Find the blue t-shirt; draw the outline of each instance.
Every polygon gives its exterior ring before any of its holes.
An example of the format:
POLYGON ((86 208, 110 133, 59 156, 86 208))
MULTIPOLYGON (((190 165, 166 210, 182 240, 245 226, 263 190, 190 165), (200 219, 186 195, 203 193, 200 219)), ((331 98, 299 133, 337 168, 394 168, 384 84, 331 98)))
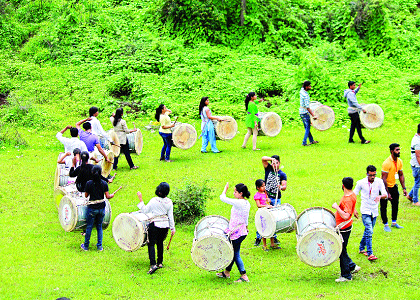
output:
POLYGON ((78 131, 81 142, 82 141, 85 143, 88 150, 90 152, 94 151, 96 143, 97 144, 99 144, 99 139, 97 136, 90 132, 87 132, 81 129, 78 130, 78 131))
POLYGON ((267 164, 269 165, 265 168, 265 177, 266 189, 267 195, 271 198, 276 198, 277 190, 278 192, 278 199, 282 198, 281 197, 281 191, 279 187, 278 189, 278 185, 283 181, 287 181, 287 176, 283 171, 279 170, 277 174, 275 173, 273 168, 271 164, 267 164), (278 182, 276 178, 276 177, 278 177, 278 182))

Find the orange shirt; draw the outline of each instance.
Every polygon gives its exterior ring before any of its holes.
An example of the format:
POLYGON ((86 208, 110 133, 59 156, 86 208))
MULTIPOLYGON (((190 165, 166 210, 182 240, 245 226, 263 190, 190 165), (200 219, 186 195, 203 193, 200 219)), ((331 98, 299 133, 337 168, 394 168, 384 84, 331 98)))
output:
MULTIPOLYGON (((340 209, 347 213, 349 213, 351 218, 354 212, 357 198, 355 194, 353 192, 351 195, 347 196, 343 196, 341 200, 339 205, 340 209)), ((341 223, 348 221, 346 220, 345 220, 339 215, 338 210, 335 214, 336 222, 337 226, 341 223)), ((345 229, 351 226, 353 221, 351 220, 349 223, 342 228, 340 229, 345 229)))
POLYGON ((388 173, 387 180, 386 179, 387 185, 387 187, 394 187, 396 183, 396 178, 397 178, 396 174, 400 171, 402 171, 403 167, 402 160, 399 158, 397 158, 397 163, 393 160, 391 154, 384 162, 382 166, 382 172, 384 172, 388 173))

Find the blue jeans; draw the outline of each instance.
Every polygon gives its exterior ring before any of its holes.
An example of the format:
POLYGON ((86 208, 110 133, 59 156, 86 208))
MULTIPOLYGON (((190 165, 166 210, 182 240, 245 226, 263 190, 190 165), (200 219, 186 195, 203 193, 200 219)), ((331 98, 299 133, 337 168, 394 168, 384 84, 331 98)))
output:
POLYGON ((87 213, 87 225, 85 239, 84 245, 85 249, 88 249, 92 230, 94 224, 96 225, 98 240, 97 247, 101 247, 102 245, 103 233, 102 225, 105 214, 105 208, 101 209, 93 209, 88 206, 87 213))
POLYGON ((414 179, 414 185, 410 192, 409 191, 409 195, 412 199, 413 203, 417 203, 419 199, 418 196, 418 194, 420 186, 420 167, 415 167, 411 166, 414 179))
POLYGON ((216 139, 214 127, 213 123, 210 119, 206 124, 203 130, 202 137, 202 145, 201 150, 202 152, 206 152, 206 146, 207 148, 209 141, 210 143, 212 152, 219 152, 219 151, 216 146, 216 139))
MULTIPOLYGON (((281 198, 279 198, 278 197, 277 202, 275 198, 270 198, 270 204, 273 206, 282 204, 281 203, 281 198)), ((256 234, 256 238, 259 239, 263 238, 262 237, 258 232, 257 230, 256 234)), ((277 236, 278 235, 274 234, 273 238, 277 238, 277 236)))
POLYGON ((233 263, 235 262, 241 275, 246 274, 245 268, 242 260, 240 256, 240 247, 242 242, 246 237, 247 236, 242 236, 235 240, 232 240, 232 244, 234 251, 234 257, 232 261, 226 269, 226 270, 230 272, 232 269, 233 263))
POLYGON ((365 227, 363 237, 360 243, 359 250, 360 251, 364 251, 366 246, 367 250, 367 254, 369 255, 373 254, 372 245, 372 241, 373 229, 375 225, 376 221, 376 217, 372 217, 372 215, 364 214, 362 214, 362 220, 365 227))
POLYGON ((309 141, 311 144, 314 140, 310 131, 311 124, 310 120, 310 116, 309 113, 305 113, 307 114, 300 114, 305 130, 304 139, 303 137, 302 145, 306 145, 307 144, 307 140, 309 137, 309 141))
POLYGON ((163 140, 164 144, 161 151, 161 159, 170 160, 170 155, 172 144, 172 133, 165 133, 159 132, 163 140))

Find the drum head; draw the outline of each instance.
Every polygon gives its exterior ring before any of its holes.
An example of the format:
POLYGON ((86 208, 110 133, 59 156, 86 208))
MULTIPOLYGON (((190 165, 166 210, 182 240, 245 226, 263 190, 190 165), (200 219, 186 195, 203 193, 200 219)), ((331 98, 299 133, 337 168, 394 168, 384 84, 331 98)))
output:
POLYGON ((138 155, 142 152, 143 144, 143 137, 141 132, 140 129, 136 129, 138 130, 135 133, 135 150, 138 155))
POLYGON ((277 113, 271 112, 267 112, 269 113, 264 113, 264 114, 261 120, 261 129, 267 137, 268 136, 273 137, 278 135, 280 132, 282 128, 282 122, 280 117, 277 113))
POLYGON ((195 143, 197 139, 197 133, 195 129, 192 125, 184 123, 177 123, 180 125, 176 125, 173 130, 172 135, 173 142, 176 147, 185 150, 191 148, 195 143))
POLYGON ((59 180, 60 176, 59 178, 60 173, 59 169, 59 165, 58 163, 55 171, 54 182, 54 189, 55 189, 59 187, 59 180))
POLYGON ((234 138, 238 130, 238 126, 236 120, 233 118, 229 116, 221 116, 223 117, 219 117, 224 121, 218 122, 217 121, 216 126, 215 128, 217 136, 222 140, 230 140, 234 138))
POLYGON ((135 251, 139 249, 145 242, 145 229, 143 223, 138 220, 133 214, 126 213, 122 213, 115 218, 112 225, 112 231, 113 237, 118 246, 122 249, 126 251, 135 251))
POLYGON ((116 155, 114 156, 119 156, 120 152, 120 142, 117 135, 112 128, 108 133, 110 137, 114 144, 110 146, 110 150, 116 155))
POLYGON ((256 213, 255 216, 255 225, 257 230, 260 234, 262 237, 267 238, 273 237, 276 231, 276 221, 273 216, 267 208, 259 208, 256 213))
POLYGON ((57 209, 58 209, 61 201, 62 197, 68 194, 65 190, 65 189, 61 187, 56 187, 54 191, 54 198, 57 209))
POLYGON ((324 228, 322 229, 317 229, 307 232, 301 237, 298 240, 296 248, 299 258, 305 263, 311 266, 318 267, 328 266, 338 259, 341 253, 342 249, 342 243, 341 236, 331 229, 324 228))
POLYGON ((58 210, 60 223, 63 229, 67 232, 73 231, 75 229, 78 215, 77 206, 73 198, 70 197, 66 195, 64 195, 61 200, 59 205, 59 209, 58 210))
POLYGON ((383 124, 384 118, 384 113, 382 109, 379 105, 375 104, 368 104, 366 105, 361 105, 364 107, 362 108, 366 110, 366 113, 360 112, 360 118, 362 125, 366 128, 370 129, 374 129, 379 127, 383 124))
POLYGON ((110 173, 113 167, 113 165, 115 154, 111 151, 106 151, 108 158, 111 162, 107 162, 104 158, 102 161, 102 176, 106 178, 110 173))
POLYGON ((232 262, 233 258, 233 248, 226 236, 211 235, 209 236, 205 236, 193 242, 193 245, 191 251, 191 256, 193 261, 196 265, 202 269, 209 271, 214 271, 221 270, 225 268, 232 262))
POLYGON ((313 112, 317 117, 316 121, 312 116, 310 116, 312 125, 314 128, 320 131, 324 131, 330 128, 331 128, 334 123, 335 119, 335 115, 333 110, 328 106, 324 105, 320 105, 313 109, 313 112))

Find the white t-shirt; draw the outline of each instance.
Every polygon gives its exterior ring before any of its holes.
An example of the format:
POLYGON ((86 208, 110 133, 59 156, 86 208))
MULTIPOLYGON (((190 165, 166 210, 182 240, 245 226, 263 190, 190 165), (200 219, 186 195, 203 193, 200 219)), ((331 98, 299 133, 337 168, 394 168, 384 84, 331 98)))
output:
POLYGON ((415 152, 415 150, 420 150, 420 137, 417 133, 412 139, 411 144, 411 158, 410 162, 411 166, 418 167, 420 167, 420 165, 417 160, 415 152))

